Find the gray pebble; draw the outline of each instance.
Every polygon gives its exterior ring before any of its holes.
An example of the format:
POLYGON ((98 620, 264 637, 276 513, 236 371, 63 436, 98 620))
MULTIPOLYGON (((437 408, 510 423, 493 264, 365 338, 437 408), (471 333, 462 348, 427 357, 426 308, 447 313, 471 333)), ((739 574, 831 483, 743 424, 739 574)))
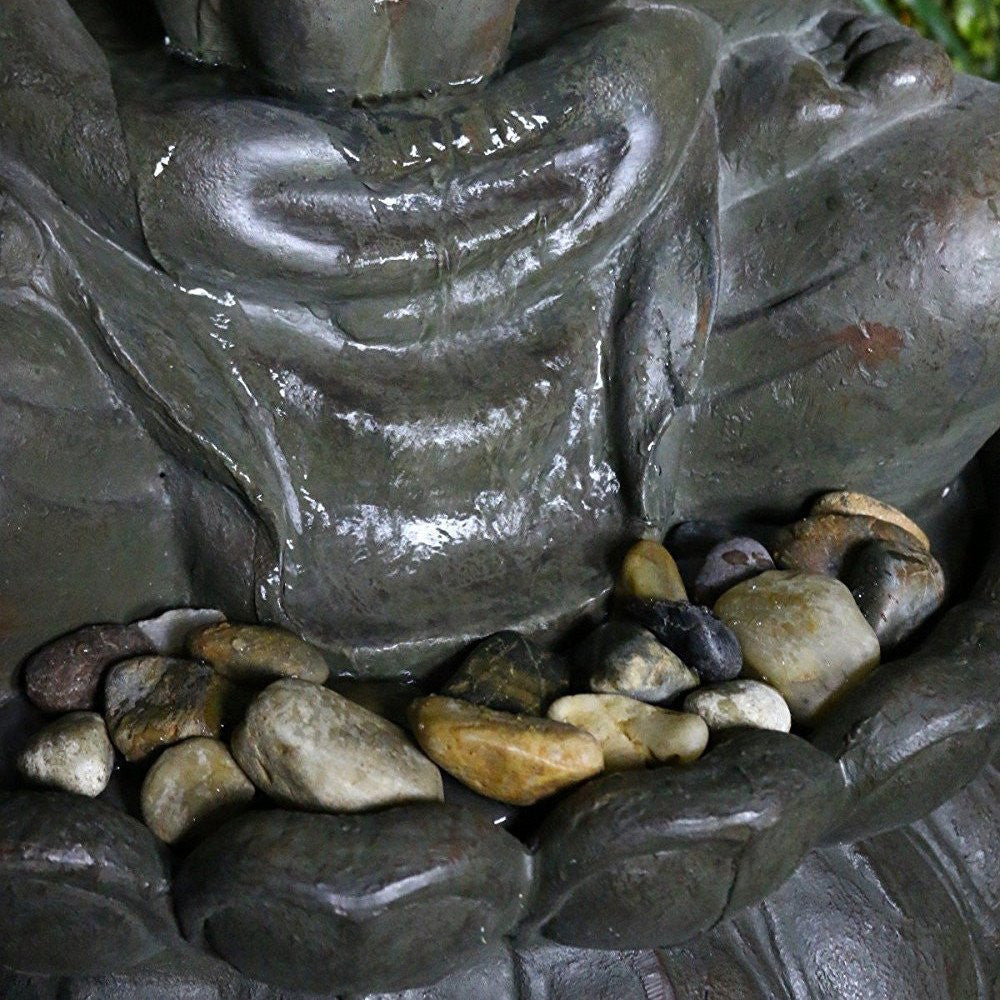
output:
POLYGON ((775 567, 769 552, 760 542, 748 537, 736 537, 716 545, 707 555, 695 582, 694 591, 695 601, 711 607, 723 593, 742 581, 775 567))
POLYGON ((708 687, 702 688, 689 694, 684 701, 684 711, 701 716, 712 732, 738 727, 748 727, 786 732, 791 729, 791 716, 789 707, 780 693, 768 684, 756 680, 739 679, 708 687))

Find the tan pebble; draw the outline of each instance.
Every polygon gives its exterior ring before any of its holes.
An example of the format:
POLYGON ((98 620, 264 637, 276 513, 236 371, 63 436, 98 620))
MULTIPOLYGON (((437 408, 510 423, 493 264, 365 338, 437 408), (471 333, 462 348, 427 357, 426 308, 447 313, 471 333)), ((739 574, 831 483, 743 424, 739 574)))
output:
POLYGON ((634 597, 639 599, 685 601, 689 598, 676 563, 667 549, 662 545, 651 540, 642 540, 631 546, 624 559, 619 576, 619 595, 624 598, 634 597))
POLYGON ((196 737, 166 749, 149 770, 141 788, 141 811, 146 824, 159 839, 167 843, 176 843, 195 833, 201 833, 221 822, 253 799, 255 792, 254 786, 239 768, 222 742, 213 739, 196 737))
POLYGON ((604 765, 604 755, 597 741, 589 734, 577 728, 548 719, 503 713, 451 698, 432 696, 415 700, 410 708, 409 717, 414 735, 428 756, 460 781, 482 795, 513 805, 530 805, 558 791, 600 773, 604 765))
POLYGON ((443 800, 443 785, 440 770, 411 743, 402 729, 333 691, 299 679, 286 679, 273 683, 255 698, 232 740, 233 754, 242 769, 260 789, 278 801, 303 808, 339 812, 351 812, 410 802, 443 800))
POLYGON ((791 729, 791 715, 787 703, 777 690, 763 682, 746 679, 738 679, 691 692, 684 701, 684 710, 701 716, 713 732, 738 727, 747 727, 786 732, 791 729))
POLYGON ((633 769, 664 762, 689 763, 700 757, 706 747, 709 735, 709 728, 699 716, 660 708, 623 696, 606 694, 580 694, 559 698, 549 709, 549 718, 576 726, 590 733, 601 744, 606 769, 610 771, 633 769))
POLYGON ((881 650, 876 636, 844 584, 825 575, 787 571, 769 571, 736 586, 719 599, 714 611, 734 632, 741 643, 746 673, 774 686, 786 700, 796 723, 809 723, 834 699, 878 664, 881 650))

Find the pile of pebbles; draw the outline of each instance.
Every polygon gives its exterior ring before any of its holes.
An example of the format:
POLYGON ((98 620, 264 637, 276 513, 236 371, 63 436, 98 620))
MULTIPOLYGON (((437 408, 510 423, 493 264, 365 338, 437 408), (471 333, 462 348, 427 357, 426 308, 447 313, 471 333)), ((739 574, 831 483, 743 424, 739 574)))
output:
POLYGON ((806 732, 824 710, 879 663, 884 653, 911 637, 944 602, 945 579, 924 532, 899 510, 859 493, 837 492, 820 497, 806 518, 777 532, 769 549, 750 537, 726 537, 695 523, 680 525, 667 539, 672 550, 653 540, 636 541, 623 560, 611 615, 566 657, 544 650, 516 632, 500 632, 477 643, 440 691, 408 700, 404 726, 333 689, 323 653, 295 636, 275 627, 229 623, 217 612, 181 610, 131 625, 95 625, 63 637, 31 656, 23 671, 27 695, 40 710, 60 716, 32 736, 19 758, 20 773, 30 783, 95 797, 105 791, 120 755, 125 767, 142 768, 141 817, 157 837, 170 844, 188 843, 263 795, 276 804, 314 811, 357 812, 404 803, 442 800, 455 780, 482 797, 513 806, 529 806, 602 772, 692 763, 725 731, 743 727, 806 732))

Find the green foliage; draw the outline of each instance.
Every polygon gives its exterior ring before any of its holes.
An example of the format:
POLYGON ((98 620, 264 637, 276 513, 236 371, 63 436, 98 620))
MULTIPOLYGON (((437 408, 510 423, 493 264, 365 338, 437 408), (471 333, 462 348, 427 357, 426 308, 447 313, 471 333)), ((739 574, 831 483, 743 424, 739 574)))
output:
POLYGON ((863 6, 876 13, 893 15, 942 44, 961 69, 1000 80, 1000 0, 861 0, 863 6))

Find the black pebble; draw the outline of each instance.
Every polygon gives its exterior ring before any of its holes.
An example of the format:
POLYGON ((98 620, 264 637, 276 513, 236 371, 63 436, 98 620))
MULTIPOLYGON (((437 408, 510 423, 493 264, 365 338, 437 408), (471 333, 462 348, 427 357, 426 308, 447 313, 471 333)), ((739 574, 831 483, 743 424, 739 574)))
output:
POLYGON ((686 602, 645 600, 630 598, 625 601, 622 608, 625 614, 649 630, 705 682, 712 683, 735 679, 741 673, 743 663, 742 652, 736 635, 707 608, 686 602))

